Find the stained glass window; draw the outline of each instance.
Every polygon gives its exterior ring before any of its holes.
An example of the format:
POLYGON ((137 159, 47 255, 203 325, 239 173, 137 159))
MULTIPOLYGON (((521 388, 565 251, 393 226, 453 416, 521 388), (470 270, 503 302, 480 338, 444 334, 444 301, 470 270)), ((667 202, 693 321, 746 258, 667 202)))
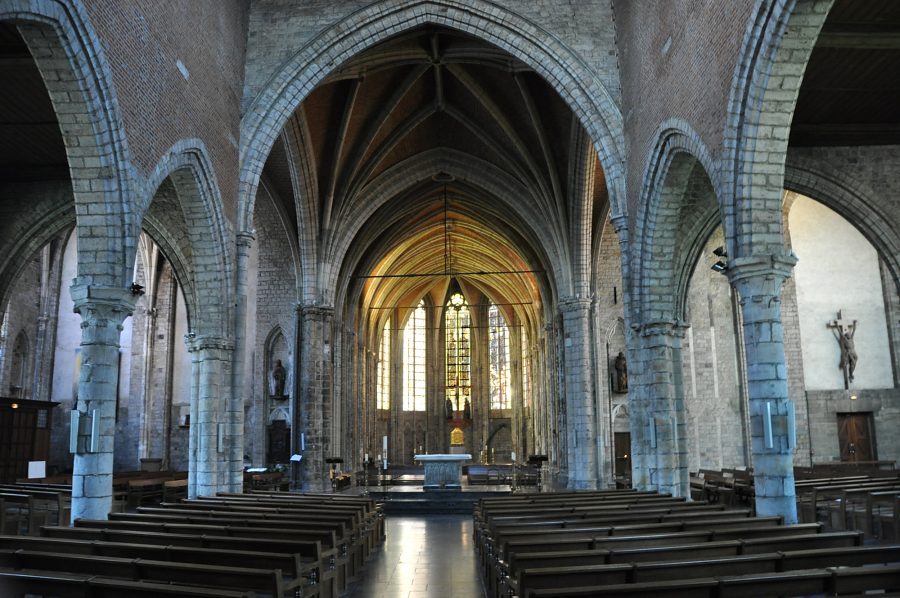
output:
POLYGON ((403 411, 424 411, 426 400, 426 376, 425 369, 426 347, 426 312, 423 300, 410 316, 404 330, 403 392, 403 411))
POLYGON ((490 386, 490 405, 493 410, 507 409, 511 408, 510 393, 509 335, 509 330, 502 314, 498 307, 492 303, 489 309, 490 386))
POLYGON ((445 314, 446 362, 446 396, 451 402, 454 411, 463 411, 465 407, 465 401, 470 399, 471 388, 470 351, 470 340, 471 322, 469 309, 463 295, 455 292, 447 303, 445 314))
POLYGON ((379 348, 377 371, 378 378, 376 404, 377 409, 382 410, 390 409, 390 319, 385 324, 383 329, 381 341, 379 348))

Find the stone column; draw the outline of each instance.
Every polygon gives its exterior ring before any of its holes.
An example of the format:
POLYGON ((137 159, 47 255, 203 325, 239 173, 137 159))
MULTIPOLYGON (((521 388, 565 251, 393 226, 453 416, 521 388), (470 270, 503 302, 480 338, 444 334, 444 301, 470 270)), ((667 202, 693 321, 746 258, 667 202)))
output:
POLYGON ((685 412, 682 372, 681 344, 685 331, 685 325, 672 321, 649 322, 640 327, 641 362, 629 370, 640 373, 635 378, 638 382, 631 404, 631 425, 637 437, 637 442, 633 442, 633 485, 638 488, 670 493, 674 496, 689 496, 689 478, 687 462, 684 416, 685 412))
POLYGON ((136 298, 129 289, 98 287, 80 283, 76 281, 70 289, 75 311, 82 317, 81 366, 79 374, 77 411, 82 415, 77 451, 74 456, 72 483, 72 521, 80 518, 93 519, 106 519, 112 507, 113 456, 115 436, 116 400, 118 386, 119 342, 123 322, 133 311, 136 298))
POLYGON ((787 525, 797 523, 797 515, 793 468, 793 453, 795 441, 791 424, 794 411, 793 403, 788 399, 788 385, 785 361, 783 326, 781 320, 781 294, 783 284, 798 259, 791 254, 742 257, 730 260, 727 272, 730 281, 739 293, 746 354, 752 459, 754 471, 757 516, 781 515, 787 525))
POLYGON ((301 464, 301 486, 303 491, 323 491, 326 487, 327 468, 324 461, 328 449, 327 442, 331 425, 332 377, 333 373, 332 348, 333 308, 315 305, 299 305, 298 310, 298 356, 299 388, 295 402, 295 420, 298 424, 293 431, 296 452, 301 452, 300 433, 304 434, 303 460, 301 464))
POLYGON ((593 372, 590 345, 590 325, 591 299, 571 298, 560 302, 563 324, 564 383, 566 406, 566 449, 568 456, 568 474, 567 487, 571 489, 596 489, 599 481, 598 462, 596 448, 597 423, 594 396, 593 372))
POLYGON ((229 446, 243 440, 242 428, 236 428, 232 421, 234 416, 228 411, 233 403, 231 389, 231 371, 234 347, 231 341, 215 336, 189 336, 187 344, 192 357, 192 369, 193 379, 191 399, 191 423, 189 453, 189 497, 208 496, 231 488, 229 473, 233 467, 230 458, 229 446))
POLYGON ((245 231, 237 234, 236 245, 236 292, 234 346, 232 378, 232 397, 227 409, 228 415, 228 423, 234 441, 229 444, 227 453, 229 466, 226 470, 226 487, 228 492, 241 492, 243 487, 244 425, 244 398, 249 390, 245 387, 246 355, 246 345, 248 277, 248 266, 254 235, 250 232, 245 231))

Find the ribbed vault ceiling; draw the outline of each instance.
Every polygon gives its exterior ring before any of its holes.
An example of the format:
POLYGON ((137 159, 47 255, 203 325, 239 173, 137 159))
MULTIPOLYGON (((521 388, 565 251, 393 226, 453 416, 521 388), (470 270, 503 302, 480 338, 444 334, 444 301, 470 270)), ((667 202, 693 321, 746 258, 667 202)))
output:
POLYGON ((365 51, 340 68, 310 94, 288 122, 263 174, 285 203, 286 213, 298 214, 297 228, 316 258, 308 255, 302 266, 338 269, 353 301, 366 310, 411 305, 428 294, 440 305, 454 278, 467 294, 470 288, 526 317, 526 311, 539 309, 553 283, 573 242, 575 204, 588 195, 596 214, 605 210, 606 188, 593 146, 570 109, 544 80, 506 52, 461 32, 431 28, 412 31, 365 51), (401 183, 373 194, 373 182, 392 177, 401 183), (448 176, 440 162, 453 156, 457 176, 448 176), (521 187, 494 184, 499 178, 489 173, 498 173, 521 187), (350 230, 358 231, 350 241, 342 237, 350 230), (458 172, 460 163, 469 165, 468 172, 458 172))

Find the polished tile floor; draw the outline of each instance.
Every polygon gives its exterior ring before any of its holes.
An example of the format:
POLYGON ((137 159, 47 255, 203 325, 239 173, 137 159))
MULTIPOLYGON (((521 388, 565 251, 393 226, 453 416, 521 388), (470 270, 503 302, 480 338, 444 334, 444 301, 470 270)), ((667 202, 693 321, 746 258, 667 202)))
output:
POLYGON ((471 515, 423 515, 419 516, 387 516, 386 521, 386 540, 384 545, 370 560, 361 578, 349 588, 347 598, 481 598, 485 596, 478 572, 472 536, 473 522, 471 515))

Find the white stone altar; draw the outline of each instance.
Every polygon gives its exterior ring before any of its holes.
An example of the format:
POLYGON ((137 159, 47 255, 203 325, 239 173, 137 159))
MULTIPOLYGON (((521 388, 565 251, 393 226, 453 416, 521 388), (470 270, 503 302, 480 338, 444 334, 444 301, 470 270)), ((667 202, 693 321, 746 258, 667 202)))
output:
POLYGON ((414 460, 424 463, 425 471, 423 490, 461 489, 461 467, 463 462, 471 459, 471 454, 419 454, 414 456, 414 460))

